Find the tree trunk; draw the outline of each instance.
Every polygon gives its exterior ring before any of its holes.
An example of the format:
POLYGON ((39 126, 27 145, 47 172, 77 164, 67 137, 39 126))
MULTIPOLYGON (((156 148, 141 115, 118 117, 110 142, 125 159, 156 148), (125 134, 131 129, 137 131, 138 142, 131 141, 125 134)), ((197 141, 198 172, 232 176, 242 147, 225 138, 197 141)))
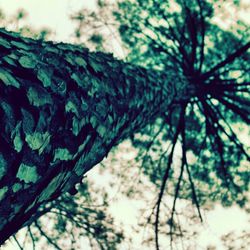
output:
POLYGON ((80 182, 84 174, 104 158, 112 147, 138 130, 168 110, 171 105, 175 105, 190 98, 191 94, 186 83, 181 80, 177 80, 175 75, 146 70, 117 60, 110 55, 98 52, 93 53, 84 48, 67 44, 38 41, 21 37, 17 34, 0 29, 0 133, 0 245, 23 226, 31 223, 35 218, 38 207, 43 203, 56 198, 62 193, 67 191, 74 193, 74 185, 80 182))

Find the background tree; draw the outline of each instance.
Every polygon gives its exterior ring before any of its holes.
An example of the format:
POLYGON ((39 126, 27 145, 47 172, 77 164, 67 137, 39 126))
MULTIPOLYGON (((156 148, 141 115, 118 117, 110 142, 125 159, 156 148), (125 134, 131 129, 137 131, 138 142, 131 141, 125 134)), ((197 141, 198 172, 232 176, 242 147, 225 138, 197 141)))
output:
MULTIPOLYGON (((103 13, 107 8, 107 1, 99 1, 100 10, 97 15, 89 15, 89 19, 109 26, 119 25, 119 32, 126 48, 129 53, 125 60, 147 67, 169 72, 171 70, 185 76, 187 80, 202 88, 199 94, 187 103, 184 111, 178 107, 167 113, 162 118, 162 123, 156 125, 159 129, 152 138, 154 126, 144 130, 143 134, 150 135, 145 142, 140 139, 133 140, 134 144, 143 149, 142 154, 145 160, 143 166, 144 171, 156 185, 161 186, 161 190, 156 208, 156 215, 155 230, 157 236, 160 205, 167 179, 169 179, 167 191, 176 197, 191 197, 199 210, 200 205, 211 201, 221 201, 223 205, 229 206, 236 203, 242 207, 246 206, 249 174, 247 167, 249 159, 247 152, 248 144, 243 145, 239 140, 237 134, 242 130, 249 131, 245 124, 249 124, 249 68, 248 64, 249 58, 247 51, 249 47, 249 28, 238 15, 236 20, 231 20, 225 30, 220 27, 221 21, 216 20, 218 13, 225 18, 228 18, 230 9, 236 11, 246 6, 240 1, 231 2, 231 6, 225 5, 223 1, 164 1, 141 1, 119 1, 117 10, 112 9, 118 24, 113 21, 107 22, 103 13), (160 132, 165 136, 165 140, 173 142, 172 148, 173 150, 181 134, 183 157, 181 170, 177 168, 170 170, 172 162, 174 151, 166 150, 165 154, 160 154, 156 162, 149 153, 151 147, 157 147, 158 151, 162 144, 156 137, 160 132), (196 161, 190 165, 187 161, 186 152, 196 156, 196 161), (175 132, 172 127, 178 128, 176 122, 179 116, 183 127, 175 132), (180 190, 181 181, 184 188, 180 190), (185 169, 187 176, 183 178, 185 169), (163 178, 162 185, 158 182, 163 178), (163 165, 167 165, 165 171, 163 165), (191 189, 187 188, 190 184, 191 189)), ((171 219, 169 224, 172 225, 176 202, 174 202, 171 219)), ((93 24, 94 34, 98 31, 93 24)), ((84 22, 80 24, 84 26, 84 22)))
POLYGON ((36 219, 38 215, 37 210, 42 204, 55 199, 67 191, 72 194, 76 193, 75 185, 81 181, 85 173, 104 158, 111 148, 156 118, 162 110, 174 104, 183 102, 194 93, 184 81, 181 85, 173 85, 171 78, 176 76, 133 66, 117 60, 107 54, 90 52, 86 49, 68 44, 57 44, 22 37, 18 34, 1 29, 1 90, 1 109, 2 125, 1 143, 3 147, 1 153, 1 191, 0 214, 2 218, 0 241, 2 243, 22 226, 27 225, 36 219), (153 81, 155 76, 159 77, 157 82, 153 81))
MULTIPOLYGON (((170 6, 173 2, 149 1, 138 1, 134 4, 126 2, 120 4, 121 13, 117 13, 117 18, 124 22, 120 27, 120 33, 123 39, 131 48, 130 56, 132 61, 148 67, 154 67, 165 71, 171 67, 176 71, 180 71, 188 80, 196 85, 204 86, 204 90, 187 105, 185 118, 183 117, 182 124, 187 127, 181 129, 172 140, 174 147, 178 133, 182 134, 182 147, 183 157, 181 170, 173 169, 173 176, 179 173, 179 180, 173 180, 175 188, 168 187, 168 190, 172 190, 174 196, 187 197, 191 196, 198 209, 199 216, 201 217, 199 210, 200 205, 212 200, 221 201, 223 205, 229 206, 236 203, 242 207, 246 206, 249 173, 247 167, 249 157, 246 151, 249 144, 244 146, 238 141, 236 125, 243 127, 242 123, 249 124, 249 112, 247 106, 249 106, 249 67, 247 63, 250 54, 245 53, 249 47, 249 33, 246 26, 240 22, 234 26, 238 32, 225 31, 213 23, 214 12, 218 6, 207 1, 176 1, 175 7, 178 11, 169 12, 170 6), (193 164, 189 164, 185 155, 187 151, 191 152, 199 159, 193 164), (188 177, 183 179, 183 173, 186 169, 188 177), (187 189, 189 184, 192 189, 187 189), (180 190, 182 180, 182 191, 180 190)), ((145 171, 157 185, 158 179, 163 177, 158 203, 156 207, 156 216, 155 229, 157 238, 159 210, 163 192, 168 178, 172 160, 170 152, 164 176, 160 172, 158 178, 150 163, 145 171)), ((170 235, 173 229, 175 206, 174 200, 170 223, 170 235)), ((177 110, 173 110, 174 118, 168 113, 166 119, 172 121, 176 116, 177 110)), ((165 136, 169 139, 168 131, 172 130, 166 125, 165 136)), ((156 248, 160 247, 156 239, 156 248)))

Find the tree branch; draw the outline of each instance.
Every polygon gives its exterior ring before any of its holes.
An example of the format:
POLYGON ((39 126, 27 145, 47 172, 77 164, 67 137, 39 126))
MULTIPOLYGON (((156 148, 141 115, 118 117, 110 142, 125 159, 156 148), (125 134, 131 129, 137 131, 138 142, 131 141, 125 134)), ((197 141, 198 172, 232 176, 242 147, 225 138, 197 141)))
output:
POLYGON ((238 57, 239 57, 244 53, 250 48, 250 42, 249 42, 243 46, 230 55, 224 60, 219 63, 211 69, 202 75, 201 78, 204 80, 208 79, 214 72, 228 64, 232 62, 238 57))
POLYGON ((160 191, 157 202, 156 203, 156 219, 154 224, 155 226, 155 245, 157 250, 159 250, 160 249, 159 244, 159 234, 158 236, 159 228, 159 221, 160 207, 166 184, 167 180, 168 180, 169 174, 172 164, 173 157, 174 151, 177 141, 179 134, 181 129, 183 116, 185 112, 184 108, 181 109, 179 121, 174 135, 172 143, 172 148, 169 156, 167 165, 164 176, 163 175, 162 184, 160 190, 160 191))
POLYGON ((48 238, 48 235, 43 231, 41 227, 36 220, 34 223, 36 227, 39 231, 42 236, 46 238, 47 242, 58 250, 62 250, 62 248, 61 248, 54 242, 53 241, 49 236, 48 238))

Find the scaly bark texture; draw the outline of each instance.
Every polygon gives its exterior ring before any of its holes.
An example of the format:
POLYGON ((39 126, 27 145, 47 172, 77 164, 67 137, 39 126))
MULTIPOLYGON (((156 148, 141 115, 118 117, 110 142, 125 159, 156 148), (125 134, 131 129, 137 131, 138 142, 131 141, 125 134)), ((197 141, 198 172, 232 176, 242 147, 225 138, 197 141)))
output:
POLYGON ((113 146, 153 120, 172 105, 190 97, 187 93, 187 85, 182 81, 177 80, 175 76, 154 71, 150 71, 116 60, 110 55, 102 53, 91 53, 87 49, 67 44, 38 41, 21 37, 17 34, 0 29, 0 167, 0 245, 22 227, 32 222, 36 214, 37 209, 41 204, 57 197, 62 193, 67 191, 73 193, 75 184, 81 181, 83 175, 105 157, 113 146))

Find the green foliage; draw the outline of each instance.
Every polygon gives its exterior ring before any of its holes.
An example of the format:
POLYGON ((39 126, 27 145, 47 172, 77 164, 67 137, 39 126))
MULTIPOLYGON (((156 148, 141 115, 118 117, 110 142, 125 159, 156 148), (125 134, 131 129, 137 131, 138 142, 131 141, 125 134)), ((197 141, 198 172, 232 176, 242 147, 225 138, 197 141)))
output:
MULTIPOLYGON (((143 173, 162 191, 166 190, 175 198, 191 199, 198 209, 200 205, 210 204, 218 201, 225 206, 230 206, 235 203, 245 209, 248 201, 247 193, 249 188, 249 171, 247 167, 249 163, 248 145, 241 142, 237 135, 240 130, 246 127, 250 120, 249 105, 249 63, 250 57, 247 51, 249 31, 242 20, 235 20, 234 24, 225 30, 216 23, 216 14, 219 8, 226 16, 226 10, 223 6, 223 1, 206 1, 200 0, 182 1, 138 0, 136 1, 119 1, 118 8, 111 9, 118 24, 118 29, 124 46, 128 53, 126 60, 132 63, 159 70, 175 76, 177 86, 182 84, 178 79, 186 79, 194 91, 194 96, 188 102, 174 105, 172 109, 160 116, 158 122, 143 129, 140 137, 132 138, 133 144, 141 150, 137 158, 142 160, 143 173)), ((101 210, 82 207, 79 201, 84 198, 84 202, 88 202, 89 193, 85 193, 87 187, 83 185, 79 189, 80 196, 73 198, 63 194, 58 200, 51 203, 50 211, 56 215, 52 218, 56 221, 52 237, 53 241, 57 242, 62 235, 70 234, 67 228, 82 227, 86 230, 80 234, 92 238, 102 249, 115 249, 123 237, 121 233, 116 231, 112 226, 112 220, 101 210)), ((79 26, 76 31, 76 38, 80 40, 83 34, 82 28, 92 21, 100 24, 101 15, 86 13, 79 13, 71 18, 78 22, 79 26)), ((103 35, 95 32, 88 39, 97 48, 101 49, 105 40, 103 35)), ((31 88, 29 100, 39 106, 48 101, 46 97, 42 98, 38 93, 33 93, 31 88)), ((38 76, 45 86, 51 85, 51 75, 46 70, 38 73, 38 76)), ((1 80, 7 85, 14 84, 19 87, 18 83, 9 78, 8 73, 0 73, 1 80)), ((96 73, 102 72, 104 66, 100 63, 90 59, 90 65, 96 73)), ((18 127, 13 133, 16 150, 22 147, 18 139, 18 127)), ((56 154, 56 159, 68 159, 69 155, 61 149, 56 154)), ((26 68, 32 68, 34 64, 23 58, 20 62, 26 68)), ((168 223, 174 225, 175 202, 168 223)), ((81 79, 76 73, 70 77, 81 86, 81 79)), ((69 102, 66 111, 76 113, 76 108, 69 102)), ((78 133, 79 120, 74 120, 74 134, 78 133)), ((86 62, 76 58, 77 63, 81 66, 86 67, 86 62)), ((106 7, 104 1, 97 1, 100 8, 106 7)), ((234 1, 233 8, 237 9, 241 1, 234 1)), ((101 136, 106 132, 99 126, 98 132, 101 136)), ((94 128, 96 123, 92 117, 91 122, 94 128)), ((41 235, 41 224, 35 224, 39 229, 41 235)), ((94 96, 94 89, 89 94, 94 96)), ((244 133, 249 134, 249 128, 244 133)))
MULTIPOLYGON (((247 210, 250 171, 246 166, 250 162, 249 150, 249 143, 239 141, 239 127, 247 127, 250 121, 249 104, 249 81, 250 77, 248 63, 250 59, 249 48, 249 29, 243 20, 231 20, 226 30, 221 27, 217 16, 223 12, 224 18, 230 18, 221 0, 215 2, 202 0, 182 1, 138 0, 136 1, 119 1, 118 9, 113 12, 120 25, 119 30, 122 40, 128 51, 127 60, 145 67, 165 71, 176 76, 176 82, 178 86, 178 76, 184 77, 196 91, 188 103, 183 103, 162 115, 163 126, 155 125, 160 132, 154 133, 152 128, 147 128, 140 132, 144 136, 149 136, 146 142, 142 139, 133 140, 135 146, 139 146, 142 153, 137 157, 143 159, 142 166, 144 172, 156 186, 160 188, 159 198, 155 206, 156 216, 155 229, 156 249, 159 249, 158 233, 159 229, 159 217, 161 201, 165 190, 174 197, 172 212, 170 218, 170 225, 174 225, 176 198, 192 199, 202 220, 199 206, 219 202, 226 207, 236 204, 247 210), (175 159, 181 154, 179 162, 175 159), (182 148, 177 150, 178 145, 182 148), (165 151, 161 149, 168 147, 165 151)), ((174 227, 170 227, 171 248, 172 247, 174 227)), ((238 0, 233 7, 236 11, 240 4, 238 0)), ((244 133, 249 134, 249 126, 244 133)))
POLYGON ((90 38, 91 42, 98 44, 102 44, 103 42, 103 37, 99 34, 93 34, 90 38))
MULTIPOLYGON (((89 190, 89 184, 85 181, 77 187, 79 193, 74 197, 68 194, 64 194, 49 204, 40 207, 40 211, 43 213, 48 210, 47 216, 43 217, 34 222, 31 228, 33 233, 32 236, 38 239, 35 242, 41 237, 45 237, 47 239, 47 243, 57 249, 80 249, 82 246, 81 240, 88 240, 93 249, 116 249, 123 239, 123 232, 120 230, 114 227, 112 218, 107 211, 106 201, 107 196, 103 194, 103 198, 100 204, 104 204, 96 206, 97 202, 100 198, 101 190, 97 190, 94 192, 89 190), (42 220, 46 218, 52 222, 52 228, 47 228, 42 220), (61 240, 67 238, 67 247, 61 240), (94 194, 98 192, 98 196, 94 194)), ((90 186, 94 186, 92 182, 90 186)))
MULTIPOLYGON (((199 211, 199 206, 219 202, 225 206, 236 204, 247 210, 249 183, 249 171, 246 166, 249 162, 249 144, 240 141, 238 135, 244 127, 245 136, 249 135, 248 125, 250 121, 249 104, 249 65, 250 56, 247 50, 249 46, 249 29, 243 19, 232 20, 229 12, 231 7, 236 12, 243 8, 239 0, 230 2, 230 6, 223 1, 211 1, 199 0, 183 1, 139 0, 133 1, 121 0, 110 13, 103 0, 99 5, 100 9, 93 16, 98 20, 112 12, 115 18, 114 25, 118 29, 122 42, 122 47, 127 50, 126 60, 132 63, 166 72, 175 76, 176 85, 181 84, 178 80, 184 77, 194 89, 194 96, 188 103, 177 105, 160 117, 161 122, 142 130, 140 136, 132 138, 133 143, 140 151, 137 157, 137 161, 142 160, 142 171, 161 190, 165 190, 175 198, 191 199, 199 211), (170 156, 176 132, 178 137, 174 156, 170 156), (184 123, 177 132, 178 123, 184 108, 184 123), (180 169, 181 161, 186 165, 184 175, 180 169), (230 20, 227 27, 221 27, 224 20, 230 20), (182 155, 182 150, 187 157, 187 163, 182 155)), ((93 23, 92 28, 95 35, 98 31, 93 23)), ((102 26, 110 28, 109 21, 102 26)), ((174 216, 175 204, 174 202, 172 218, 174 216)), ((98 41, 104 44, 103 37, 98 41)), ((174 221, 171 217, 170 224, 174 221)))
MULTIPOLYGON (((246 107, 248 94, 243 88, 248 88, 249 75, 247 71, 246 63, 250 58, 246 50, 239 51, 247 44, 246 31, 242 22, 235 23, 233 28, 226 31, 214 24, 214 17, 217 10, 216 4, 206 1, 191 1, 187 3, 183 1, 136 1, 120 1, 118 5, 119 9, 113 12, 120 24, 119 29, 122 39, 129 50, 128 61, 148 67, 183 75, 196 87, 204 86, 204 91, 199 91, 186 107, 185 117, 186 151, 192 151, 197 160, 192 166, 191 171, 194 180, 200 203, 208 202, 212 199, 220 201, 227 206, 235 202, 241 205, 245 204, 246 196, 242 196, 249 188, 245 180, 249 177, 247 169, 240 174, 236 169, 241 167, 244 159, 250 159, 245 152, 246 146, 242 145, 235 137, 235 130, 236 124, 249 121, 249 112, 246 107), (230 55, 235 51, 239 52, 233 60, 230 55), (224 61, 219 68, 212 69, 224 61), (208 159, 206 155, 207 151, 211 155, 208 159), (209 178, 214 172, 215 178, 209 178), (239 110, 244 109, 245 115, 239 110), (209 191, 213 189, 213 195, 209 191)), ((145 173, 150 176, 151 181, 159 185, 159 181, 162 177, 169 154, 161 155, 158 144, 168 143, 158 139, 151 146, 149 141, 139 146, 147 150, 155 144, 159 153, 158 160, 153 159, 152 154, 147 154, 143 165, 145 173)), ((174 109, 163 117, 168 122, 162 130, 166 141, 171 140, 169 130, 174 133, 176 125, 174 124, 179 113, 178 109, 174 109)), ((141 133, 152 135, 150 131, 145 130, 141 133)), ((173 185, 177 184, 173 180, 173 185)))

